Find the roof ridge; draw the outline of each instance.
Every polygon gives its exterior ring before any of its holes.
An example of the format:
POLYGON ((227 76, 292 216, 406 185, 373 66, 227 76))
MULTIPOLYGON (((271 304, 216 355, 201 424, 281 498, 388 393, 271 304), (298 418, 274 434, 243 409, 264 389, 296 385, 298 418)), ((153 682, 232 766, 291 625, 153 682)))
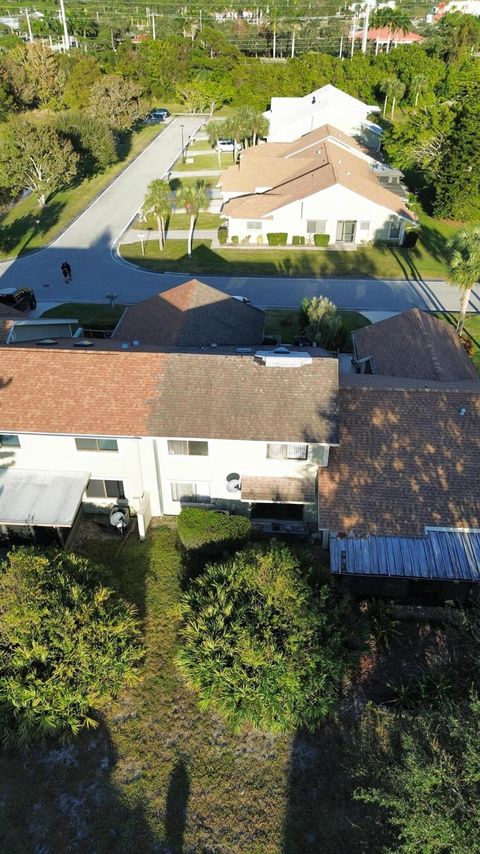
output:
POLYGON ((433 369, 437 376, 439 381, 445 381, 445 374, 442 368, 441 363, 436 350, 435 345, 430 336, 427 330, 424 313, 417 310, 416 321, 419 328, 420 334, 429 353, 431 358, 433 369))

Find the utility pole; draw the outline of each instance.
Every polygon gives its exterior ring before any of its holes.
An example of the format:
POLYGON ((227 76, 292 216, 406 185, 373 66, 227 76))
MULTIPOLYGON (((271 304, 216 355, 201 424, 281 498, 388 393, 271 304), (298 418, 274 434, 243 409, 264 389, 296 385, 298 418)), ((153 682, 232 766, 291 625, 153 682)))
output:
POLYGON ((156 33, 155 18, 155 14, 152 10, 151 16, 152 20, 152 36, 153 40, 156 40, 156 33))
POLYGON ((64 49, 66 53, 69 49, 70 45, 67 24, 66 17, 65 13, 64 0, 59 0, 60 6, 60 10, 61 20, 63 24, 64 38, 64 49))
POLYGON ((200 8, 199 15, 199 30, 201 33, 203 28, 202 15, 202 11, 200 8))
POLYGON ((356 22, 356 14, 354 14, 353 19, 352 29, 351 46, 351 58, 353 57, 355 44, 356 22))
POLYGON ((367 0, 367 4, 365 12, 364 28, 363 32, 362 43, 362 53, 366 55, 367 47, 368 35, 370 12, 370 0, 367 0))
POLYGON ((343 34, 340 38, 339 54, 339 58, 343 58, 343 34))
POLYGON ((273 30, 273 46, 272 57, 276 59, 276 21, 274 21, 273 30))
POLYGON ((29 13, 27 7, 25 10, 26 19, 29 36, 29 41, 32 42, 34 41, 32 32, 31 27, 29 13))

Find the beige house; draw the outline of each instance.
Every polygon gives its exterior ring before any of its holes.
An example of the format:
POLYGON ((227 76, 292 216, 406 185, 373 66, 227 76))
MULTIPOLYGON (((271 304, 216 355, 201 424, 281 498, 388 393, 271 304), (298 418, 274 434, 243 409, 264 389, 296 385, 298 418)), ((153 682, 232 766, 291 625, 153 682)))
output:
POLYGON ((328 235, 328 243, 358 245, 380 239, 401 245, 406 225, 415 226, 416 218, 406 205, 400 172, 385 165, 356 140, 330 125, 326 125, 290 143, 269 143, 249 149, 241 156, 239 164, 226 170, 220 180, 223 199, 222 214, 227 218, 229 238, 238 237, 239 242, 268 243, 268 233, 287 233, 287 243, 292 243, 294 236, 313 244, 315 234, 328 235))

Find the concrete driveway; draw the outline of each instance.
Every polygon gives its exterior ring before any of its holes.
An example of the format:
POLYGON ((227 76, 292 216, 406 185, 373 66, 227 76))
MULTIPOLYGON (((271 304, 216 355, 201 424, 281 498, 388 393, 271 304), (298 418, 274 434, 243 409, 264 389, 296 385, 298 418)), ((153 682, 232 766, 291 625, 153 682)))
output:
MULTIPOLYGON (((105 302, 106 293, 116 293, 120 303, 131 303, 139 301, 191 278, 189 274, 152 273, 138 269, 117 257, 114 250, 115 244, 142 205, 149 181, 166 174, 181 152, 182 126, 185 140, 197 132, 204 121, 203 117, 183 117, 173 121, 112 184, 49 247, 18 259, 0 264, 1 286, 32 286, 35 290, 41 313, 44 303, 69 302, 105 302), (65 285, 59 266, 66 260, 72 265, 73 283, 65 285)), ((231 294, 247 296, 253 304, 262 307, 297 307, 303 296, 326 295, 340 307, 370 311, 399 311, 416 306, 427 309, 458 310, 459 292, 442 281, 419 282, 406 280, 358 279, 320 279, 288 277, 230 277, 202 276, 203 281, 231 294)), ((477 289, 472 295, 470 310, 480 311, 480 293, 477 289)))

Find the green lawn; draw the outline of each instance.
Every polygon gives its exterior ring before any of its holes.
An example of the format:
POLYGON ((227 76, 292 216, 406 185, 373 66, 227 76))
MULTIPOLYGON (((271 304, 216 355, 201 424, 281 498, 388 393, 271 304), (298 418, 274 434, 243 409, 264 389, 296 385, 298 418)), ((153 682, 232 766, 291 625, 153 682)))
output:
POLYGON ((200 139, 190 144, 188 148, 188 152, 194 153, 197 151, 213 151, 212 147, 207 139, 200 139))
MULTIPOLYGON (((9 258, 37 248, 50 242, 77 216, 82 212, 99 193, 103 191, 112 180, 164 129, 160 125, 145 127, 133 134, 130 143, 125 143, 121 151, 122 160, 114 164, 101 174, 85 180, 75 186, 58 192, 41 211, 32 196, 24 199, 0 217, 0 226, 7 228, 9 233, 16 240, 16 244, 9 254, 9 258)), ((0 258, 7 257, 0 253, 0 258)))
POLYGON ((207 155, 201 155, 197 157, 192 157, 187 151, 186 159, 193 159, 193 163, 187 162, 183 163, 182 159, 177 160, 173 166, 171 171, 196 171, 203 170, 208 171, 213 170, 218 171, 232 164, 232 156, 225 153, 221 156, 221 165, 219 166, 217 154, 207 155))
POLYGON ((74 318, 78 319, 80 325, 86 328, 101 329, 113 329, 117 324, 125 309, 125 306, 119 305, 110 306, 109 304, 66 303, 57 306, 48 310, 41 315, 42 317, 61 318, 74 318))
MULTIPOLYGON (((470 342, 472 348, 470 354, 473 362, 480 375, 480 314, 468 314, 464 326, 464 335, 470 342)), ((435 315, 445 320, 455 326, 458 319, 458 313, 452 313, 440 312, 435 315)))
MULTIPOLYGON (((202 229, 217 229, 225 221, 219 214, 211 213, 207 211, 201 211, 197 218, 196 227, 202 229)), ((189 229, 189 216, 185 213, 173 213, 170 217, 167 223, 167 229, 189 229)), ((156 218, 152 215, 147 215, 147 222, 140 220, 136 220, 133 227, 140 231, 157 230, 157 225, 156 218)))
MULTIPOLYGON (((265 335, 274 335, 280 342, 292 344, 295 336, 299 335, 301 331, 299 323, 300 314, 298 310, 286 309, 270 309, 265 312, 266 316, 265 323, 265 335)), ((353 330, 370 324, 369 320, 358 312, 352 311, 344 311, 340 310, 339 313, 342 317, 343 325, 347 333, 348 344, 343 348, 345 352, 351 352, 352 348, 350 335, 353 330)))
POLYGON ((422 215, 422 227, 420 239, 414 248, 407 249, 390 246, 370 246, 347 252, 328 250, 313 251, 281 249, 230 249, 211 250, 209 242, 196 241, 191 258, 186 255, 186 241, 170 241, 162 254, 153 242, 148 246, 146 256, 142 257, 140 244, 129 244, 121 247, 122 256, 150 269, 202 274, 296 276, 362 278, 375 277, 386 278, 433 279, 446 277, 445 248, 446 241, 462 226, 458 224, 440 222, 422 215))
POLYGON ((320 851, 381 854, 383 841, 370 806, 353 800, 355 751, 351 743, 356 724, 330 722, 322 731, 307 738, 304 734, 276 735, 248 730, 233 734, 215 714, 199 711, 196 696, 186 688, 174 664, 178 618, 177 606, 183 581, 183 568, 174 529, 158 528, 142 544, 132 535, 119 553, 119 540, 91 540, 81 551, 106 565, 111 584, 138 606, 144 624, 146 655, 141 684, 123 695, 118 703, 103 709, 99 730, 85 733, 72 744, 52 750, 37 748, 30 754, 3 753, 0 757, 0 818, 2 850, 13 854, 43 850, 56 854, 73 851, 119 854, 129 850, 137 852, 224 852, 230 854, 316 854, 320 851))

